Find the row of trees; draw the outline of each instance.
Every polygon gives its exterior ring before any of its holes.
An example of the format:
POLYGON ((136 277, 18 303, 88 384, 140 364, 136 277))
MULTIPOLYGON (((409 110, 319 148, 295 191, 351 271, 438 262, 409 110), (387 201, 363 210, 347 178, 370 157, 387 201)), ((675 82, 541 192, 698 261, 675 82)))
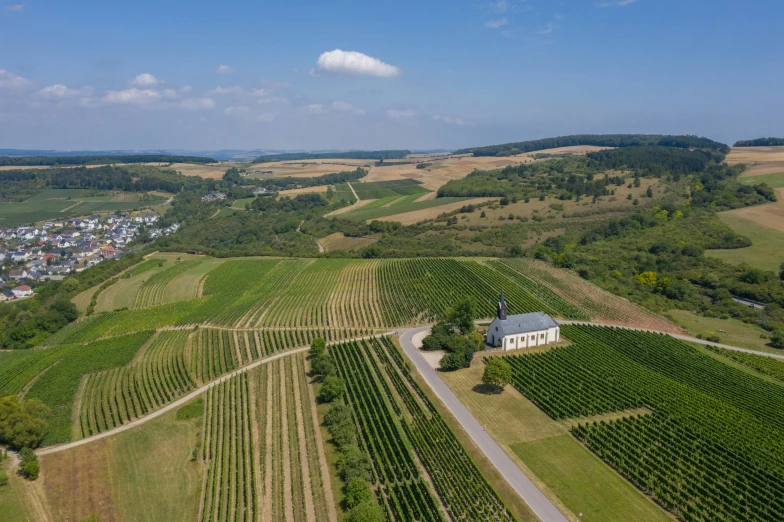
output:
POLYGON ((344 485, 343 490, 344 496, 343 507, 346 512, 345 520, 352 522, 381 522, 385 517, 371 490, 372 474, 370 458, 357 444, 357 429, 350 407, 344 403, 345 384, 337 375, 335 364, 327 352, 325 341, 321 337, 312 341, 309 352, 312 373, 322 382, 317 399, 322 403, 330 404, 330 408, 325 415, 324 422, 338 451, 337 467, 341 479, 344 485))
POLYGON ((145 163, 181 163, 204 164, 213 163, 217 161, 207 157, 185 156, 154 154, 137 154, 135 155, 93 155, 71 156, 0 156, 0 166, 54 166, 67 165, 72 166, 87 165, 145 163))
POLYGON ((408 150, 380 150, 378 151, 359 151, 341 152, 319 153, 295 153, 273 154, 261 156, 255 159, 253 163, 262 163, 282 161, 312 160, 319 159, 366 159, 371 160, 400 159, 412 153, 408 150))

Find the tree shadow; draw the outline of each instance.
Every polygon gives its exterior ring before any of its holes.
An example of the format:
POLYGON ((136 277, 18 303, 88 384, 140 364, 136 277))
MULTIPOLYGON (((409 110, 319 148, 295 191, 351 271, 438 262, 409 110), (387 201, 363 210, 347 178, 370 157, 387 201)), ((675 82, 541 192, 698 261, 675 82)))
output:
POLYGON ((503 388, 495 385, 481 383, 476 385, 471 389, 476 393, 487 395, 495 395, 499 394, 503 392, 503 388))

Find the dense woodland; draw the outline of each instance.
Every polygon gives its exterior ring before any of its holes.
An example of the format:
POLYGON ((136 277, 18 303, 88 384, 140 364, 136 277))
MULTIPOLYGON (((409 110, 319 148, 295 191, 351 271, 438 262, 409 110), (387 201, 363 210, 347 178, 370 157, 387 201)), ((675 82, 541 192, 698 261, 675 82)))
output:
POLYGON ((410 150, 382 150, 378 151, 361 151, 339 152, 317 153, 290 153, 266 155, 256 158, 253 163, 264 163, 282 161, 313 160, 318 159, 367 159, 371 160, 394 159, 400 159, 412 153, 410 150))
POLYGON ((0 156, 0 166, 50 166, 69 165, 74 166, 85 165, 136 163, 184 163, 207 164, 217 162, 212 158, 192 156, 180 156, 156 154, 138 154, 140 155, 76 156, 0 156))
POLYGON ((761 138, 750 140, 744 140, 736 142, 733 146, 736 147, 745 147, 768 146, 784 146, 784 138, 778 138, 771 137, 767 138, 761 138))
POLYGON ((656 146, 686 148, 697 148, 717 151, 725 154, 729 152, 728 146, 703 137, 688 136, 653 135, 633 134, 614 134, 610 135, 574 135, 480 147, 469 148, 457 150, 455 154, 471 153, 475 156, 508 156, 541 150, 572 146, 626 147, 645 146, 656 146))

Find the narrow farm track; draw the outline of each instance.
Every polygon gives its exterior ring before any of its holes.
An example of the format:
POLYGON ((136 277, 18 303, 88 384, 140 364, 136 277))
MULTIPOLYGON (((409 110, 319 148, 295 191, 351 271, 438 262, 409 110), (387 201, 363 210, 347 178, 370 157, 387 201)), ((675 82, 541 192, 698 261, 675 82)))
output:
MULTIPOLYGON (((74 448, 127 430, 147 422, 183 405, 220 383, 257 367, 282 358, 309 350, 310 345, 279 353, 244 366, 213 380, 194 390, 190 393, 146 416, 109 430, 100 433, 87 438, 65 444, 47 447, 36 451, 36 455, 45 455, 74 448)), ((388 333, 365 336, 339 342, 346 342, 364 340, 385 335, 394 335, 393 331, 388 333)))

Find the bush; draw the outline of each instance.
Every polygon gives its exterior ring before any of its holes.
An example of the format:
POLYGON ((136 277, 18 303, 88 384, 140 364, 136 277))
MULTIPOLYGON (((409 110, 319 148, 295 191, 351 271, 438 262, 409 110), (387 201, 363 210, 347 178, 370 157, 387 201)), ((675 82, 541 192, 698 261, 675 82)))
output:
POLYGON ((26 447, 21 449, 19 455, 20 457, 22 474, 29 480, 36 480, 39 474, 39 465, 37 456, 32 449, 26 447))
POLYGON ((337 403, 332 405, 325 415, 324 422, 333 439, 333 442, 340 447, 347 446, 353 444, 356 436, 356 427, 353 420, 349 406, 337 403))
POLYGON ((312 342, 309 351, 309 355, 312 357, 319 357, 325 354, 326 350, 326 344, 324 338, 315 338, 312 342))
POLYGON ((371 500, 355 506, 348 514, 346 520, 349 522, 381 522, 385 520, 385 517, 383 512, 379 505, 374 501, 371 500))
POLYGON ((318 397, 319 402, 326 403, 330 403, 341 397, 344 392, 344 385, 343 380, 336 376, 330 375, 325 378, 322 386, 319 392, 318 397))
POLYGON ((779 348, 784 348, 784 330, 775 330, 771 336, 771 343, 774 347, 779 348))
POLYGON ((351 480, 345 487, 345 504, 347 509, 351 509, 362 503, 373 500, 373 498, 369 482, 357 477, 351 480))
POLYGON ((360 478, 368 482, 371 480, 371 463, 367 455, 355 445, 348 445, 342 449, 337 461, 339 474, 344 482, 348 483, 356 478, 360 478))
POLYGON ((334 363, 328 355, 324 354, 317 357, 312 361, 311 367, 314 374, 324 377, 336 375, 336 369, 334 363))
POLYGON ((47 433, 47 420, 52 412, 40 399, 30 399, 20 403, 12 396, 0 398, 0 440, 7 443, 14 448, 36 448, 47 433))

